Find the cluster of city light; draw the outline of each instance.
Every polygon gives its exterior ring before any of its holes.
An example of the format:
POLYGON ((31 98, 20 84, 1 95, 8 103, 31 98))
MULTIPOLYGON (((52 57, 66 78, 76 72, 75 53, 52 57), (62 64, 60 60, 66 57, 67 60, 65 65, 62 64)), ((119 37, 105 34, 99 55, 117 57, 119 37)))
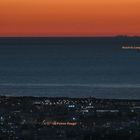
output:
POLYGON ((43 125, 54 126, 76 126, 77 124, 77 122, 60 122, 55 121, 51 122, 47 122, 43 125))
POLYGON ((122 49, 129 49, 140 50, 140 46, 122 46, 122 49))

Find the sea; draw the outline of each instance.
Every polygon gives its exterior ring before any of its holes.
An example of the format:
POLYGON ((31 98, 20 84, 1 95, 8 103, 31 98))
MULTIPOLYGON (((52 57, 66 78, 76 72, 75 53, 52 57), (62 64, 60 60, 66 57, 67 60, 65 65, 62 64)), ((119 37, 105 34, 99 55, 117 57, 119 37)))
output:
POLYGON ((0 41, 0 95, 17 96, 41 96, 54 97, 93 97, 98 98, 121 99, 140 99, 140 49, 126 48, 127 49, 122 48, 123 45, 130 46, 131 44, 133 48, 135 44, 138 47, 140 43, 140 38, 135 38, 118 37, 114 38, 56 38, 33 38, 29 39, 25 38, 1 38, 0 41))

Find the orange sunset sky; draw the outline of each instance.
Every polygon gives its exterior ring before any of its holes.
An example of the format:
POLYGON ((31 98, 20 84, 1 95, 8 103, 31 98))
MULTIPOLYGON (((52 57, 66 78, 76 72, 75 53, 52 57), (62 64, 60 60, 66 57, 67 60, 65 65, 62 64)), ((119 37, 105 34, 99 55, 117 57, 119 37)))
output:
POLYGON ((0 36, 100 36, 123 35, 132 35, 140 36, 140 0, 0 0, 0 36))

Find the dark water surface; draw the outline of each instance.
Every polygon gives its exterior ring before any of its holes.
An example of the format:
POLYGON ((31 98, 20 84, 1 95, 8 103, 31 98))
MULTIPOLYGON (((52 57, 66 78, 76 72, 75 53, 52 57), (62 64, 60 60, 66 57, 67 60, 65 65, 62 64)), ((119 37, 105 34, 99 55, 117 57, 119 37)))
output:
POLYGON ((125 50, 121 48, 123 42, 113 42, 113 41, 101 43, 93 42, 88 44, 76 43, 71 43, 71 44, 65 41, 57 45, 57 43, 51 44, 47 43, 43 45, 36 44, 22 44, 18 43, 15 45, 9 43, 8 45, 0 44, 0 95, 15 95, 22 96, 26 95, 37 96, 69 96, 71 97, 92 96, 104 98, 127 98, 140 99, 140 50, 125 50))

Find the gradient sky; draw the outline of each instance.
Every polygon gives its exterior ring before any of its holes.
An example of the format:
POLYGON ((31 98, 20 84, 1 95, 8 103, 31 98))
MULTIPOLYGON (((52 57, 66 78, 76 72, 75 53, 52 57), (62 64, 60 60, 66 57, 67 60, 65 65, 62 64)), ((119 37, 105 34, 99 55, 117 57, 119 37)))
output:
POLYGON ((140 0, 0 0, 0 36, 100 36, 121 35, 140 35, 140 0))

